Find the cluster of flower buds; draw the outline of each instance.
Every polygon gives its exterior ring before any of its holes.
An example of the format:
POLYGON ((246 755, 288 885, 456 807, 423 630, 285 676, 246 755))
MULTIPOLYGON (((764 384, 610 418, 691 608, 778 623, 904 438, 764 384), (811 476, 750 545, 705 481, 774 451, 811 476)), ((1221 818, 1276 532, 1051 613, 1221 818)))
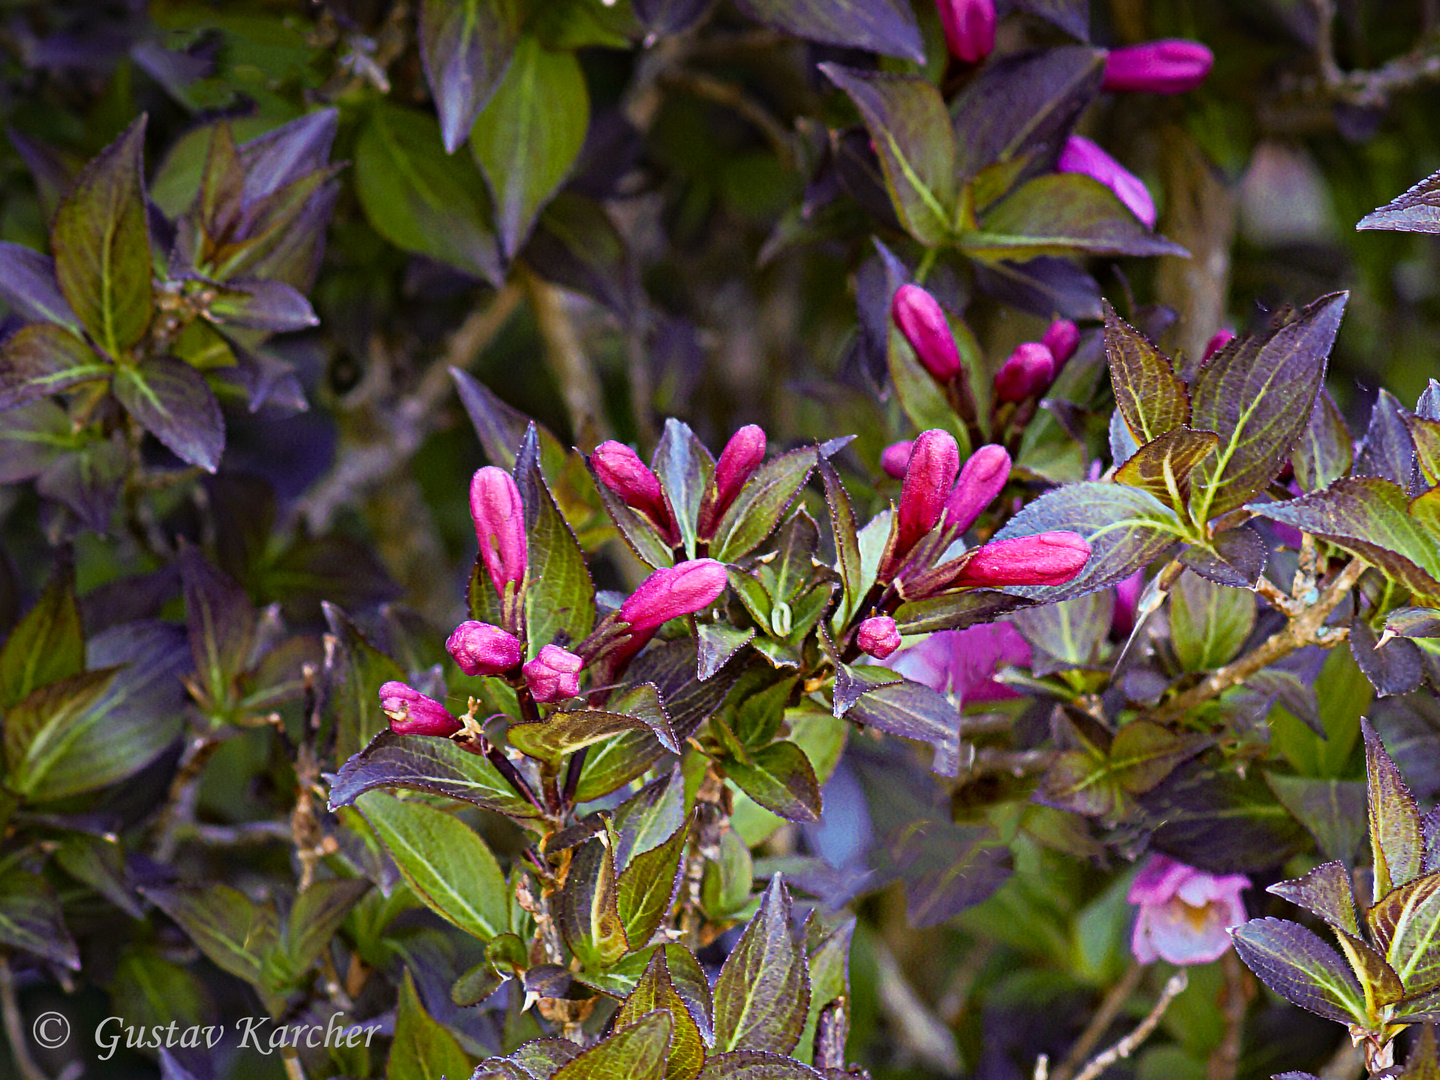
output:
POLYGON ((1067 320, 1055 320, 1039 342, 1025 342, 1017 346, 996 374, 994 380, 995 401, 1001 404, 1020 404, 1039 397, 1051 384, 1061 368, 1078 347, 1079 333, 1074 323, 1067 320))
POLYGON ((1148 228, 1154 229, 1158 214, 1153 199, 1143 182, 1127 170, 1096 143, 1082 136, 1072 135, 1068 139, 1057 161, 1057 171, 1061 173, 1074 173, 1089 176, 1111 190, 1122 203, 1148 228))
POLYGON ((1199 86, 1208 74, 1214 62, 1213 52, 1198 42, 1180 38, 1147 42, 1110 51, 1106 59, 1102 87, 1107 90, 1175 94, 1189 91, 1199 86))
POLYGON ((952 56, 966 63, 973 64, 984 60, 993 50, 995 42, 996 13, 994 0, 938 0, 937 4, 948 49, 952 56))

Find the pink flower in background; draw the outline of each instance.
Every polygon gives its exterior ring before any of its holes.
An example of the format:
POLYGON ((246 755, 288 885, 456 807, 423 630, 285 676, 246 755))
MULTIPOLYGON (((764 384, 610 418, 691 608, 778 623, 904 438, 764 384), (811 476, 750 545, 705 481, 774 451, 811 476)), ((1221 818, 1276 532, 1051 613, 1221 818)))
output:
POLYGON ((1126 899, 1139 907, 1132 938, 1132 950, 1139 963, 1150 963, 1159 958, 1180 966, 1205 963, 1218 959, 1232 944, 1227 929, 1247 920, 1240 894, 1251 885, 1246 876, 1235 874, 1217 877, 1157 853, 1136 877, 1126 899))
POLYGON ((1213 63, 1213 52, 1199 42, 1179 39, 1153 41, 1112 50, 1107 56, 1102 87, 1111 91, 1133 91, 1172 94, 1192 90, 1203 82, 1213 63))
POLYGON ((939 0, 938 7, 948 49, 953 56, 967 63, 976 63, 986 58, 994 50, 996 15, 994 0, 939 0))
POLYGON ((943 693, 958 695, 963 705, 978 704, 1017 697, 1016 691, 992 680, 998 667, 1013 664, 1028 666, 1032 656, 1030 646, 1009 623, 991 623, 960 630, 933 633, 921 643, 896 653, 885 664, 901 675, 943 693))

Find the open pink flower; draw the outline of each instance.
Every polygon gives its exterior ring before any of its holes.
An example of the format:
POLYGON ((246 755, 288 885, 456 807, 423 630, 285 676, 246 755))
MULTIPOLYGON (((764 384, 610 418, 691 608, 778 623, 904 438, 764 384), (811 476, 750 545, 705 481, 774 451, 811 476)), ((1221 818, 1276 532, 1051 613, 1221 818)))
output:
POLYGON ((1157 853, 1134 879, 1126 900, 1140 907, 1132 936, 1132 950, 1139 963, 1150 963, 1160 958, 1177 965, 1201 964, 1218 959, 1232 945, 1227 929, 1244 922, 1246 915, 1239 894, 1251 885, 1245 876, 1236 874, 1217 877, 1157 853))

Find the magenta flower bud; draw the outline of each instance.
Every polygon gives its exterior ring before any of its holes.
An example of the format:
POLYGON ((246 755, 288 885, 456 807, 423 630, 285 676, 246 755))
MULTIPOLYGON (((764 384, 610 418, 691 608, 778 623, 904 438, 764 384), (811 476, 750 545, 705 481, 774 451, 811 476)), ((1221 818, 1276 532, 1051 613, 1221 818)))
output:
POLYGON ((709 558, 688 561, 653 571, 619 608, 618 619, 629 624, 634 632, 654 629, 670 619, 700 611, 717 599, 726 588, 727 574, 724 564, 709 558))
POLYGON ((398 734, 413 734, 448 737, 462 730, 464 725, 439 702, 420 693, 402 682, 388 681, 380 687, 380 702, 382 710, 390 717, 390 729, 398 734))
POLYGON ((518 638, 497 626, 468 619, 460 624, 447 639, 446 649, 464 673, 470 676, 489 676, 501 674, 514 668, 523 660, 524 645, 518 638))
POLYGON ((962 570, 956 584, 962 585, 996 587, 1028 585, 1058 585, 1072 580, 1084 567, 1090 555, 1090 545, 1080 534, 1067 531, 1051 531, 1038 534, 990 542, 979 548, 962 570))
POLYGON ((885 448, 880 454, 880 464, 883 471, 892 478, 900 479, 904 477, 912 452, 914 444, 914 440, 904 440, 893 444, 885 448))
POLYGON ((1127 170, 1096 143, 1082 136, 1072 135, 1067 141, 1057 161, 1057 171, 1061 173, 1076 173, 1089 176, 1109 188, 1130 211, 1149 228, 1153 229, 1157 215, 1155 205, 1144 183, 1127 170))
POLYGON ((1075 323, 1065 319, 1058 319, 1053 322, 1041 339, 1041 343, 1051 350, 1057 370, 1074 354, 1079 342, 1080 332, 1075 323))
POLYGON ((547 644, 540 649, 536 657, 525 664, 522 669, 525 681, 535 701, 542 704, 573 698, 579 694, 579 673, 586 664, 583 658, 557 645, 547 644))
POLYGON ((1038 394, 1049 386, 1054 377, 1056 365, 1054 356, 1046 346, 1037 342, 1027 342, 1019 345, 998 371, 994 380, 996 398, 1000 402, 1018 403, 1038 394))
POLYGON ((967 63, 976 63, 986 58, 994 48, 995 40, 996 10, 993 0, 936 0, 948 49, 953 56, 967 63))
POLYGON ((1128 634, 1133 630, 1137 616, 1139 600, 1145 588, 1144 570, 1138 570, 1131 576, 1119 582, 1114 586, 1115 600, 1112 617, 1112 627, 1121 634, 1128 634))
POLYGON ((962 365, 958 349, 943 309, 931 294, 919 286, 908 284, 900 287, 893 296, 891 308, 892 318, 915 352, 921 363, 934 378, 942 383, 951 379, 961 371, 962 365))
POLYGON ((477 471, 472 479, 470 490, 470 505, 479 547, 480 556, 499 595, 503 598, 506 585, 513 582, 518 590, 526 574, 527 555, 523 505, 516 484, 510 475, 499 467, 487 466, 477 471))
POLYGON ((1214 334, 1207 344, 1203 355, 1203 359, 1208 359, 1216 353, 1237 336, 1235 330, 1228 328, 1222 328, 1214 334))
POLYGON ((962 532, 970 527, 1003 488, 1010 474, 1011 460, 1007 451, 999 445, 989 444, 976 450, 965 463, 954 488, 945 504, 944 515, 946 523, 962 532))
POLYGON ((897 513, 898 529, 894 552, 896 558, 902 557, 938 523, 959 470, 959 453, 955 438, 941 429, 930 429, 920 434, 915 441, 906 471, 897 513))
POLYGON ((630 507, 649 516, 653 522, 667 532, 671 531, 672 519, 658 477, 640 458, 634 450, 624 444, 611 440, 600 444, 592 451, 590 460, 601 483, 630 507))
POLYGON ((764 461, 767 445, 765 432, 759 426, 751 424, 740 428, 730 439, 722 451, 715 468, 716 501, 716 517, 728 509, 745 484, 764 461))
POLYGON ((1213 63, 1213 52, 1201 43, 1182 39, 1167 39, 1111 50, 1106 58, 1102 89, 1116 91, 1135 91, 1169 94, 1185 92, 1195 88, 1203 82, 1213 63))
POLYGON ((857 643, 860 649, 867 654, 881 660, 886 659, 899 648, 902 640, 895 620, 889 616, 873 616, 861 622, 857 632, 857 643))

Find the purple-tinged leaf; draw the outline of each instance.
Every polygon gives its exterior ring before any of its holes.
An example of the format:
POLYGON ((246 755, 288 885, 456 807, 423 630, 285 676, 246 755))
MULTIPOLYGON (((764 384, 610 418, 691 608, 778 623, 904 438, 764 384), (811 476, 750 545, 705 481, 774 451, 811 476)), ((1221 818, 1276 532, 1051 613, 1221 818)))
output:
POLYGON ((824 44, 873 52, 921 63, 925 60, 924 44, 909 5, 903 0, 740 0, 740 7, 753 18, 798 37, 824 44))
POLYGON ((1268 891, 1301 907, 1322 919, 1333 927, 1357 938, 1362 934, 1357 921, 1351 877, 1343 862, 1336 860, 1321 865, 1301 878, 1279 882, 1268 887, 1268 891))
POLYGON ((633 8, 637 19, 645 26, 649 33, 657 35, 669 35, 681 33, 697 22, 711 5, 714 0, 633 0, 633 8))
POLYGON ((1383 1008, 1396 1002, 1407 996, 1407 988, 1390 962, 1365 940, 1338 929, 1334 932, 1338 944, 1364 990, 1367 1012, 1372 1016, 1379 1015, 1383 1008))
POLYGON ((153 308, 152 265, 144 196, 142 155, 145 121, 143 116, 82 170, 70 195, 64 199, 57 210, 50 237, 58 286, 86 331, 114 359, 118 359, 144 336, 153 308))
POLYGON ((793 742, 779 741, 750 753, 747 760, 728 758, 724 761, 725 774, 757 803, 781 817, 791 821, 806 823, 818 821, 821 809, 820 786, 811 763, 803 750, 793 742))
POLYGON ((244 589, 211 565, 198 549, 186 545, 178 558, 184 594, 187 630, 199 682, 217 707, 226 704, 235 692, 237 679, 249 665, 257 628, 257 614, 244 589))
POLYGON ((665 1009, 657 1009, 628 1026, 614 1032, 576 1057, 553 1074, 550 1080, 609 1080, 620 1076, 628 1080, 662 1080, 670 1050, 673 1030, 671 1013, 665 1009))
POLYGON ((1417 400, 1416 415, 1423 419, 1429 420, 1440 421, 1440 382, 1431 377, 1426 387, 1417 400))
POLYGON ((47 880, 38 874, 12 869, 0 878, 0 943, 32 954, 50 962, 78 971, 81 965, 78 949, 64 922, 60 900, 47 880))
POLYGON ((309 113, 246 142, 239 147, 239 161, 245 173, 243 200, 247 205, 257 203, 307 175, 325 169, 338 127, 339 113, 334 107, 309 113))
POLYGON ((710 1056, 695 1080, 825 1080, 825 1075, 813 1068, 788 1056, 747 1049, 710 1056))
POLYGON ((1426 482, 1431 485, 1440 484, 1440 420, 1429 419, 1404 413, 1404 419, 1409 429, 1409 433, 1417 455, 1418 461, 1426 482))
POLYGON ((690 831, 690 821, 685 821, 661 844, 632 858, 628 866, 619 871, 617 886, 617 911, 631 950, 641 948, 648 944, 663 921, 678 893, 681 882, 681 863, 690 831))
POLYGON ((1377 900, 1365 916, 1372 937, 1385 952, 1385 957, 1399 976, 1407 994, 1416 995, 1440 989, 1440 874, 1427 874, 1397 887, 1377 900))
POLYGON ((956 195, 955 150, 943 101, 937 89, 921 77, 856 71, 830 63, 819 65, 822 72, 852 99, 860 113, 879 158, 893 206, 906 230, 924 245, 935 246, 951 233, 956 195))
POLYGON ((1084 537, 1091 546, 1091 558, 1078 576, 1062 586, 1013 586, 1005 592, 1044 602, 1066 599, 1114 585, 1142 569, 1184 535, 1183 527, 1173 511, 1143 490, 1113 483, 1080 482, 1047 493, 1021 510, 993 539, 1000 540, 1058 530, 1075 531, 1084 537))
POLYGON ((449 740, 417 735, 398 735, 387 729, 380 732, 365 749, 348 760, 330 782, 329 806, 332 810, 351 804, 364 792, 383 785, 409 788, 460 800, 513 817, 532 817, 539 813, 497 770, 486 757, 468 752, 449 740))
POLYGON ((1191 474, 1200 462, 1214 453, 1219 444, 1219 436, 1209 431, 1197 431, 1182 427, 1171 430, 1139 447, 1133 455, 1121 465, 1114 475, 1115 482, 1142 489, 1177 511, 1183 510, 1190 500, 1191 474))
POLYGON ((905 634, 927 633, 942 630, 964 629, 977 623, 994 621, 1000 615, 1029 607, 1033 602, 1025 598, 993 590, 955 590, 920 600, 903 603, 894 614, 899 629, 905 634))
POLYGON ((85 163, 79 156, 42 141, 13 128, 8 128, 7 135, 22 159, 35 182, 42 212, 46 220, 52 220, 61 201, 70 194, 74 187, 76 177, 85 163))
POLYGON ((660 481, 668 502, 673 511, 688 557, 695 558, 697 531, 702 501, 713 480, 714 459, 688 426, 681 421, 671 418, 666 421, 665 430, 656 448, 651 465, 660 481))
POLYGON ((736 628, 715 623, 704 623, 697 626, 697 678, 703 681, 710 679, 722 668, 747 644, 757 636, 754 626, 742 631, 736 628))
POLYGON ((609 703, 615 708, 624 708, 625 712, 584 709, 556 712, 541 723, 511 725, 508 737, 511 745, 529 756, 553 762, 574 751, 625 731, 649 731, 672 753, 680 753, 679 744, 653 685, 643 684, 622 696, 618 696, 609 703))
POLYGON ((959 713, 955 705, 943 695, 917 682, 907 680, 876 687, 859 698, 847 712, 848 718, 887 733, 928 743, 935 749, 931 769, 942 776, 957 776, 973 754, 973 749, 961 741, 959 733, 959 713))
POLYGON ((547 281, 574 289, 607 306, 628 323, 646 304, 636 262, 624 235, 619 231, 602 203, 578 193, 562 190, 545 208, 525 251, 526 262, 547 281))
POLYGON ((1419 875, 1424 848, 1419 813, 1415 800, 1368 719, 1361 719, 1365 750, 1369 809, 1368 816, 1374 872, 1374 896, 1377 901, 1387 893, 1408 883, 1419 875))
POLYGON ((567 943, 586 967, 606 968, 612 965, 630 950, 618 909, 617 876, 611 849, 601 838, 586 841, 575 850, 565 883, 555 902, 556 921, 567 943))
POLYGON ((1220 772, 1201 759, 1185 763, 1139 800, 1155 827, 1151 841, 1156 850, 1213 874, 1249 872, 1273 867, 1312 844, 1304 828, 1283 810, 1261 776, 1253 772, 1242 777, 1233 772, 1220 772))
POLYGON ((1353 440, 1342 414, 1327 390, 1322 386, 1315 399, 1309 422, 1290 455, 1296 478, 1304 492, 1315 492, 1350 472, 1353 460, 1353 440))
POLYGON ((1109 303, 1104 302, 1105 346, 1117 408, 1137 445, 1142 446, 1170 432, 1188 425, 1191 418, 1191 401, 1186 385, 1175 373, 1171 361, 1143 335, 1119 317, 1109 303))
POLYGON ((669 1054, 665 1069, 666 1080, 693 1080, 700 1071, 706 1055, 705 1039, 685 1000, 674 987, 668 967, 666 948, 656 948, 643 975, 615 1018, 614 1027, 621 1030, 653 1010, 662 1009, 669 1013, 672 1023, 672 1033, 669 1054))
POLYGON ((79 320, 61 292, 55 278, 55 263, 50 257, 26 247, 8 242, 0 242, 0 297, 25 321, 56 323, 78 333, 80 329, 79 320))
POLYGON ((128 472, 129 454, 123 434, 117 431, 108 438, 94 438, 81 448, 68 450, 51 462, 37 478, 37 491, 46 498, 63 504, 87 527, 99 533, 107 531, 113 509, 128 472))
POLYGON ((1348 296, 1341 292, 1317 300, 1284 325, 1260 335, 1235 339, 1206 361, 1191 387, 1191 427, 1218 432, 1221 438, 1220 450, 1198 467, 1194 478, 1200 520, 1208 520, 1245 503, 1279 472, 1308 423, 1348 296))
POLYGON ((1089 40, 1089 23, 1090 19, 1089 0, 1013 0, 1014 8, 1044 20, 1082 41, 1089 40))
POLYGON ((1378 477, 1392 481, 1403 489, 1410 490, 1416 464, 1416 453, 1406 421, 1407 412, 1394 396, 1382 389, 1373 405, 1367 430, 1361 449, 1354 462, 1353 475, 1378 477))
POLYGON ((1412 642, 1404 640, 1391 640, 1380 646, 1377 636, 1363 616, 1357 616, 1351 620, 1349 642, 1352 654, 1360 668, 1381 697, 1406 694, 1418 688, 1423 676, 1423 667, 1420 651, 1412 642))
POLYGON ((1180 554, 1180 562, 1196 573, 1218 584, 1236 588, 1250 589, 1256 584, 1268 560, 1269 550, 1264 541, 1252 527, 1245 525, 1218 534, 1210 540, 1208 548, 1197 545, 1186 546, 1180 554))
POLYGON ((1081 173, 1048 174, 1032 179, 990 209, 981 220, 978 229, 960 234, 959 247, 971 257, 988 261, 1029 259, 1041 256, 1112 255, 1152 256, 1161 255, 1189 256, 1187 250, 1148 230, 1105 184, 1081 173))
POLYGON ((1039 677, 1054 671, 1086 667, 1096 663, 1111 626, 1115 602, 1114 592, 1106 590, 1054 604, 1018 611, 1008 620, 1039 655, 1046 670, 1039 670, 1032 663, 1032 673, 1039 677))
POLYGON ((279 281, 233 281, 215 290, 215 299, 207 306, 206 317, 219 324, 279 333, 300 330, 319 325, 319 320, 307 298, 292 286, 279 281))
POLYGON ((1265 780, 1283 807, 1312 834, 1323 856, 1352 866, 1365 838, 1365 786, 1363 782, 1281 775, 1267 771, 1265 780))
POLYGON ((1291 1003, 1341 1024, 1368 1023, 1361 986, 1342 957, 1315 934, 1298 924, 1273 918, 1251 920, 1231 932, 1236 953, 1264 983, 1291 1003))
POLYGON ((435 101, 446 151, 454 154, 470 133, 473 123, 501 82, 511 64, 519 36, 520 12, 513 0, 422 0, 419 21, 419 40, 426 77, 435 101))
POLYGON ((201 374, 182 362, 161 356, 139 365, 121 365, 114 370, 113 387, 116 398, 141 425, 182 460, 211 472, 216 470, 224 447, 225 427, 218 403, 201 374))
POLYGON ((9 633, 0 649, 0 708, 8 711, 38 688, 50 683, 80 675, 85 669, 85 640, 75 596, 75 574, 72 560, 62 553, 44 590, 37 601, 9 633))
POLYGON ((74 333, 54 323, 33 323, 19 329, 0 345, 0 410, 11 409, 66 390, 86 381, 108 378, 115 369, 74 333))
POLYGON ((1058 316, 1074 320, 1099 318, 1101 314, 1101 291, 1093 277, 1070 259, 1043 257, 1023 262, 1002 261, 976 264, 974 268, 977 288, 1005 303, 1045 318, 1058 316))
POLYGON ((593 630, 595 617, 594 587, 574 533, 560 512, 541 471, 539 428, 532 423, 527 429, 513 470, 524 508, 525 531, 528 565, 524 602, 528 643, 527 656, 533 658, 544 645, 559 641, 562 646, 582 640, 593 630))
POLYGON ((1054 162, 1080 114, 1100 92, 1105 56, 1104 50, 1080 46, 1064 46, 993 58, 975 77, 950 107, 961 175, 969 178, 991 163, 1030 156, 1035 173, 1046 171, 1054 162))
POLYGON ((1440 172, 1421 181, 1389 203, 1365 216, 1356 226, 1357 230, 1390 230, 1416 232, 1440 232, 1440 172))
POLYGON ((49 400, 42 400, 0 413, 0 483, 13 483, 36 477, 58 460, 62 460, 76 452, 76 441, 68 415, 58 404, 49 400))
POLYGON ((1422 859, 1422 873, 1431 874, 1440 869, 1440 808, 1433 808, 1422 817, 1422 834, 1424 846, 1424 853, 1422 859))
POLYGON ((1392 637, 1411 638, 1431 638, 1440 637, 1440 609, 1413 607, 1407 607, 1392 611, 1387 615, 1384 627, 1384 640, 1392 637))
POLYGON ((1011 875, 1013 867, 1010 851, 991 827, 956 826, 947 821, 921 820, 889 837, 886 855, 906 885, 908 923, 918 929, 937 926, 990 897, 1011 875))
POLYGON ((715 986, 714 995, 716 1049, 722 1053, 741 1047, 786 1055, 794 1048, 807 1019, 810 994, 807 956, 791 925, 791 899, 777 874, 761 898, 759 908, 725 962, 715 986))
POLYGON ((1286 502, 1252 504, 1247 508, 1257 515, 1279 521, 1327 540, 1367 561, 1422 597, 1440 597, 1440 539, 1422 526, 1410 512, 1410 503, 1401 488, 1390 481, 1372 477, 1347 477, 1336 481, 1325 490, 1286 502))

